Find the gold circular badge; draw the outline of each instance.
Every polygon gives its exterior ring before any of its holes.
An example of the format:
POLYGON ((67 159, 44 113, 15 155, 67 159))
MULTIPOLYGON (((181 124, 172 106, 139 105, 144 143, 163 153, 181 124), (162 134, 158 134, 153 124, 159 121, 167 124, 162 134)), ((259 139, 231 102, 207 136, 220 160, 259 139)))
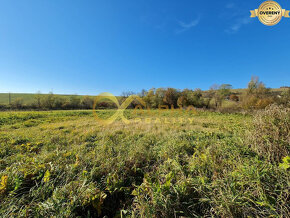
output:
POLYGON ((280 22, 280 21, 282 17, 282 9, 280 5, 277 2, 273 1, 265 1, 259 6, 258 11, 258 18, 262 24, 263 23, 265 25, 271 26, 275 25, 280 22))

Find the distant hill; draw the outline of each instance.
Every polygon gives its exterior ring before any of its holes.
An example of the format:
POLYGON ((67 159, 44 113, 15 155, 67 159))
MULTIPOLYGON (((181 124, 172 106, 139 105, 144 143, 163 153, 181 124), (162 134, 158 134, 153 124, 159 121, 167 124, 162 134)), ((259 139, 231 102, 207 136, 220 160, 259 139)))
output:
MULTIPOLYGON (((35 98, 37 94, 27 93, 10 93, 11 98, 11 102, 15 101, 17 99, 22 99, 24 104, 30 104, 34 102, 35 102, 35 98)), ((5 104, 3 105, 9 104, 9 93, 0 93, 0 104, 5 104)), ((64 99, 68 99, 72 96, 77 96, 75 97, 83 98, 83 96, 81 95, 70 95, 54 94, 57 96, 64 99)), ((49 95, 47 94, 40 94, 43 96, 49 95)))

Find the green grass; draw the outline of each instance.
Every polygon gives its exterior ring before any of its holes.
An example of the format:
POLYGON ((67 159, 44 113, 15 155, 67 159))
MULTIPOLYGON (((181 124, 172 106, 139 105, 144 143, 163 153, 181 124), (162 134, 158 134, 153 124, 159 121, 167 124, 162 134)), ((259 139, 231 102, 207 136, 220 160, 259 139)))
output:
MULTIPOLYGON (((133 122, 126 124, 119 120, 110 125, 102 125, 96 121, 91 111, 13 112, 0 112, 0 119, 0 202, 0 213, 2 217, 20 216, 35 217, 51 216, 60 217, 102 217, 106 215, 110 217, 178 217, 219 216, 224 217, 269 216, 280 217, 289 215, 289 171, 270 162, 245 144, 244 139, 247 132, 252 126, 252 116, 237 114, 224 114, 211 112, 185 113, 180 114, 164 111, 159 114, 157 110, 143 114, 128 110, 124 115, 133 122), (185 122, 176 122, 181 116, 185 122), (142 122, 135 122, 137 118, 141 118, 142 122), (161 123, 156 122, 156 117, 160 119, 161 123), (150 123, 144 118, 151 118, 150 123), (194 121, 189 122, 188 117, 194 121)), ((99 117, 108 117, 115 112, 113 110, 97 111, 99 117)))

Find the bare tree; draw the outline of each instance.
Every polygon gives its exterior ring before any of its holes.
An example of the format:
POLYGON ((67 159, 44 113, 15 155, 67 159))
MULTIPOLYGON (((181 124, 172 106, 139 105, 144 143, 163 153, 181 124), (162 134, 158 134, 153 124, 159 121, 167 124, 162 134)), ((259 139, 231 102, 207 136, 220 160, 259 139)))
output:
POLYGON ((41 104, 42 96, 40 91, 38 91, 35 96, 36 105, 39 110, 41 108, 41 104))

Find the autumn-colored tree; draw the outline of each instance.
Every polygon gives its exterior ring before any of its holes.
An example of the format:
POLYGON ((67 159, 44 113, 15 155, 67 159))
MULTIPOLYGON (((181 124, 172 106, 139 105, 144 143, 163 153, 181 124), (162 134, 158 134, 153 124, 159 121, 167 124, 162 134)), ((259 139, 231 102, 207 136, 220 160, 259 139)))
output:
POLYGON ((177 101, 178 108, 179 107, 183 107, 188 105, 188 100, 186 96, 180 96, 177 101))
POLYGON ((250 94, 254 95, 258 97, 263 97, 268 94, 269 94, 269 89, 266 88, 264 83, 260 81, 259 82, 259 77, 255 76, 252 76, 252 77, 249 83, 248 82, 247 94, 250 95, 250 94))
POLYGON ((266 88, 263 82, 259 81, 259 77, 253 76, 248 84, 248 87, 245 93, 241 96, 242 102, 241 104, 244 109, 262 109, 266 107, 268 105, 273 103, 274 102, 274 98, 270 95, 270 89, 266 88))
POLYGON ((179 95, 176 89, 172 88, 168 88, 165 93, 163 101, 168 105, 170 106, 173 105, 174 107, 177 106, 177 100, 179 96, 179 95))

